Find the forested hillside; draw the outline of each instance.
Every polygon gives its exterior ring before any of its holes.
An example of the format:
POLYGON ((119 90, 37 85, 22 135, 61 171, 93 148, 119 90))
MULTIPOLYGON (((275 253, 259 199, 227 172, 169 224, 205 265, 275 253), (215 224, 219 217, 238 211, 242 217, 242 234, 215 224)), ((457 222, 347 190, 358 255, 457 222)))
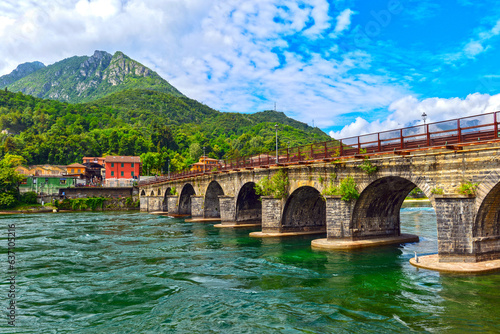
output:
POLYGON ((0 153, 2 158, 6 153, 22 155, 29 164, 68 164, 82 161, 82 156, 123 155, 141 155, 146 172, 153 173, 164 171, 167 159, 171 160, 171 171, 183 169, 198 159, 204 146, 208 156, 220 159, 274 150, 275 134, 274 124, 278 121, 280 147, 293 146, 332 139, 320 130, 286 117, 283 113, 272 111, 251 114, 221 113, 187 97, 149 90, 136 90, 117 92, 91 103, 75 104, 37 98, 29 95, 0 90, 0 153))

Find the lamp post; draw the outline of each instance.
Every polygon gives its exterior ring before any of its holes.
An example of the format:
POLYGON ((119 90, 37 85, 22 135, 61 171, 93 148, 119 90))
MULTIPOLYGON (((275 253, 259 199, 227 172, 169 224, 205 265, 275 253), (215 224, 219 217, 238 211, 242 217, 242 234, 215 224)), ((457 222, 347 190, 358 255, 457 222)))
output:
POLYGON ((427 115, 424 111, 421 116, 423 120, 424 124, 424 133, 427 133, 426 123, 427 115))
POLYGON ((204 168, 203 166, 203 173, 205 174, 206 156, 205 158, 205 145, 203 148, 203 155, 204 159, 203 164, 204 168))
POLYGON ((170 179, 170 167, 169 169, 170 165, 170 161, 171 160, 167 159, 167 169, 168 179, 170 179))
POLYGON ((280 163, 279 162, 278 153, 278 124, 275 124, 276 136, 276 164, 280 163))

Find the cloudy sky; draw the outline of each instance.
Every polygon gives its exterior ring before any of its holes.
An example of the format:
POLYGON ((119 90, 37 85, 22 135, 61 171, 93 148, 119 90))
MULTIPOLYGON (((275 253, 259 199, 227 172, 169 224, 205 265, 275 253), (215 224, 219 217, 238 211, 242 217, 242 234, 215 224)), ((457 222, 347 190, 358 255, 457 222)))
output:
POLYGON ((286 0, 1 0, 0 5, 0 75, 8 74, 20 63, 38 60, 47 65, 74 55, 92 55, 94 50, 121 51, 156 71, 186 95, 221 111, 254 112, 276 107, 291 117, 318 127, 338 138, 423 122, 420 116, 425 111, 430 122, 450 118, 500 110, 500 7, 496 1, 443 0, 439 1, 413 0, 328 1, 324 0, 295 1, 286 0))

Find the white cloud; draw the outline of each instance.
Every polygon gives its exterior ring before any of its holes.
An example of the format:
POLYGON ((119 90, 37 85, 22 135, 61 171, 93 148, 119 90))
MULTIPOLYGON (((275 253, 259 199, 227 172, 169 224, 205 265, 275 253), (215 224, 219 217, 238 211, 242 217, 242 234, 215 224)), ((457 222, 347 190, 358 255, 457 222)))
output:
POLYGON ((355 13, 350 9, 344 9, 337 17, 337 23, 335 27, 335 31, 337 34, 349 28, 351 21, 351 16, 355 13))
POLYGON ((473 116, 500 110, 500 94, 492 95, 475 93, 468 95, 465 99, 453 98, 428 98, 423 100, 419 100, 413 96, 406 96, 390 104, 389 109, 390 113, 386 119, 382 121, 378 120, 371 122, 359 117, 353 122, 337 132, 331 131, 330 136, 340 139, 364 134, 396 129, 413 125, 423 124, 422 114, 425 112, 427 116, 427 123, 459 118, 469 116, 473 116))
POLYGON ((325 57, 326 50, 308 49, 307 45, 290 46, 287 37, 306 42, 319 40, 333 50, 333 40, 326 33, 336 21, 335 31, 339 34, 348 29, 353 11, 345 9, 336 18, 329 16, 329 3, 324 0, 315 0, 304 5, 292 0, 270 0, 262 1, 228 0, 213 1, 197 0, 90 0, 76 0, 65 2, 40 0, 35 3, 0 4, 0 39, 2 43, 0 50, 0 74, 7 74, 20 63, 37 60, 49 64, 67 57, 92 54, 94 50, 121 51, 156 71, 186 95, 221 111, 253 112, 271 108, 275 101, 279 110, 309 124, 314 117, 315 125, 323 128, 333 125, 337 116, 343 113, 385 107, 408 92, 392 83, 388 74, 370 74, 370 56, 363 52, 333 52, 335 58, 325 57))

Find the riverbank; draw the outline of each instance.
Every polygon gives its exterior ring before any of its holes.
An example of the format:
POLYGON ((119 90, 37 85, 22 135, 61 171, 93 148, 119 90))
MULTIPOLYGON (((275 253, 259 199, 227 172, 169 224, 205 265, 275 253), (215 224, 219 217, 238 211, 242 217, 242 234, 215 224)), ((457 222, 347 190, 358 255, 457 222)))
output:
POLYGON ((130 197, 125 198, 118 198, 114 199, 110 198, 90 198, 68 199, 54 203, 48 203, 44 205, 38 204, 28 206, 26 205, 9 210, 4 210, 0 211, 1 215, 14 214, 48 213, 59 212, 69 212, 92 211, 138 211, 139 209, 138 201, 130 197))

